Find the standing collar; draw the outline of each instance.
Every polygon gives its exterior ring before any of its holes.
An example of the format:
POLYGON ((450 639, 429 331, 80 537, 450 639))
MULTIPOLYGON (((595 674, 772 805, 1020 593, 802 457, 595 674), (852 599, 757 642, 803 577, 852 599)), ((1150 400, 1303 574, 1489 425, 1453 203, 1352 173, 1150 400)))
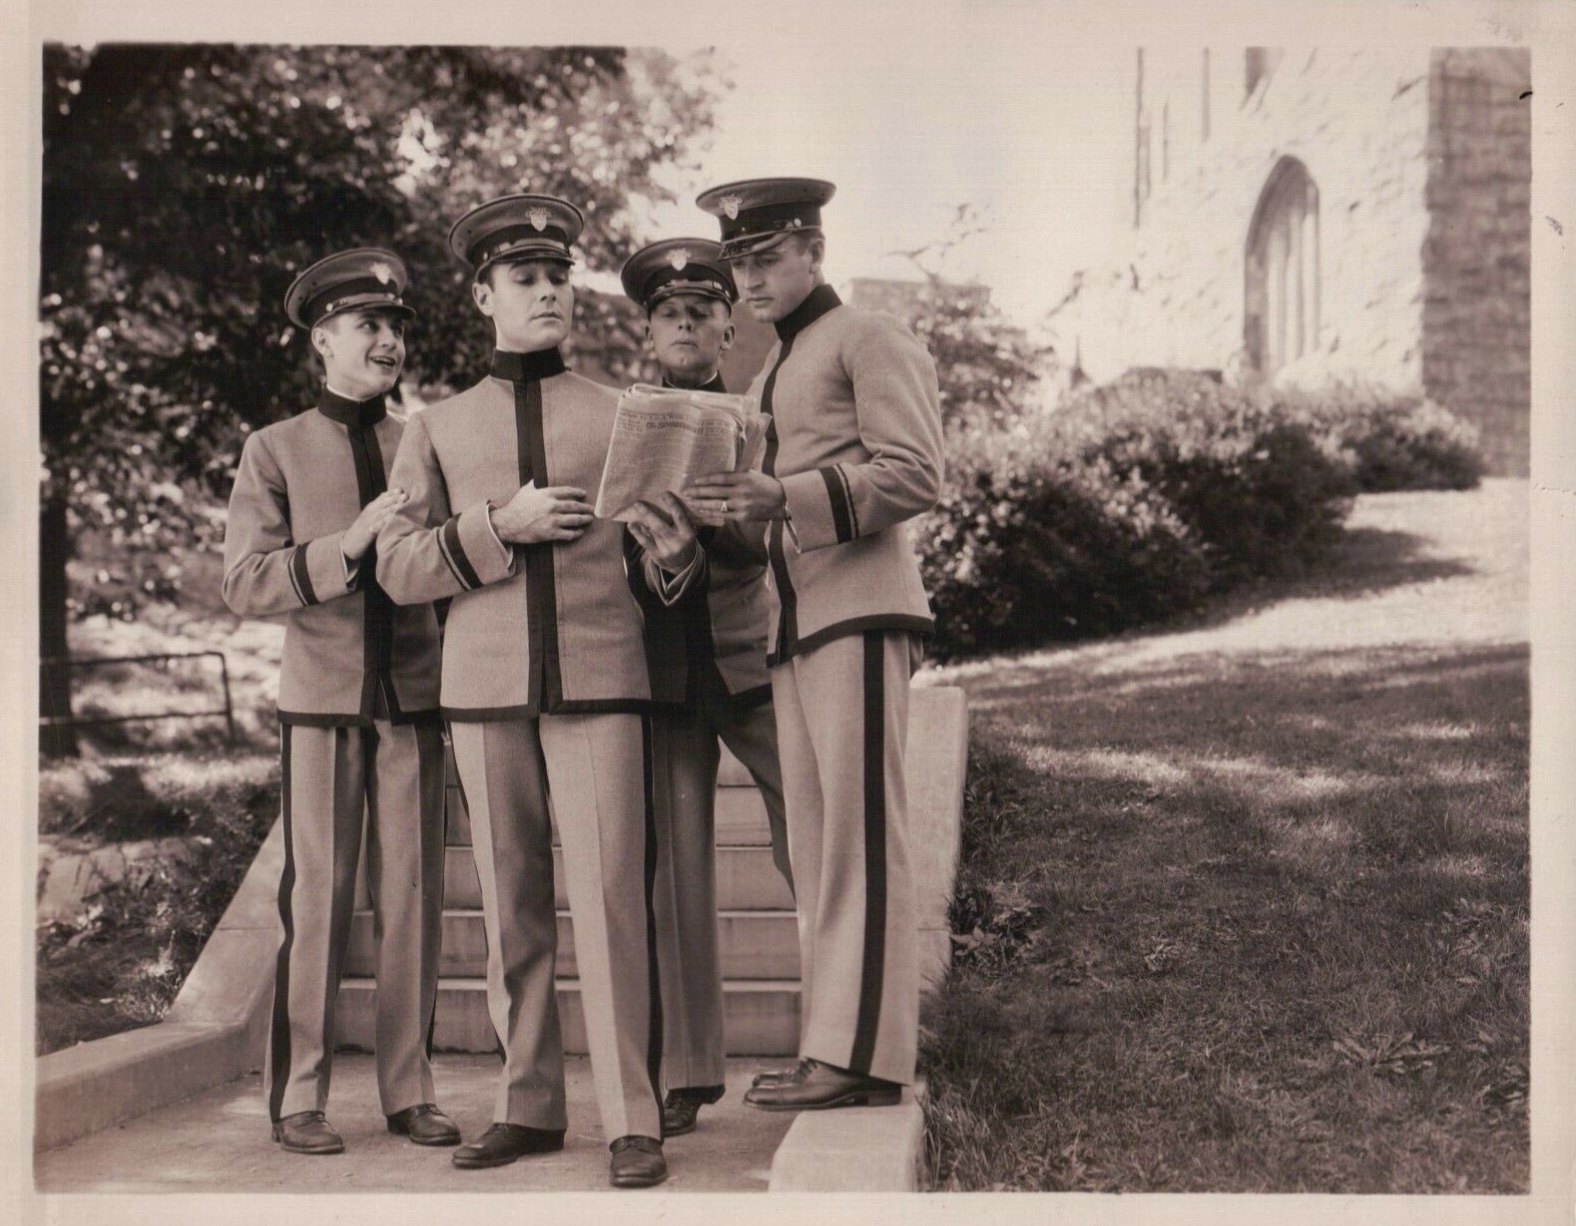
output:
POLYGON ((790 313, 773 324, 780 340, 786 342, 823 315, 841 305, 841 299, 831 285, 823 284, 818 286, 790 313))
POLYGON ((565 372, 567 368, 557 347, 528 353, 522 353, 500 350, 494 350, 490 371, 492 377, 514 382, 545 379, 565 372))
MULTIPOLYGON (((688 390, 697 390, 707 392, 726 393, 726 389, 719 370, 709 381, 697 388, 688 390)), ((661 383, 663 387, 672 388, 678 388, 664 373, 661 383)))
POLYGON ((325 384, 322 389, 317 407, 324 415, 337 422, 348 427, 354 424, 365 426, 374 425, 386 417, 386 394, 379 394, 363 401, 357 401, 346 398, 333 391, 325 384))

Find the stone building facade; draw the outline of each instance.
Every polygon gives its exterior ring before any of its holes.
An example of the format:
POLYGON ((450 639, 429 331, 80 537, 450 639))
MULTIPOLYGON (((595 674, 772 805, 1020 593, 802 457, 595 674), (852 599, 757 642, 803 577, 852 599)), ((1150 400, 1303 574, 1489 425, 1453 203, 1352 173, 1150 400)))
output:
POLYGON ((1493 472, 1527 473, 1530 384, 1530 53, 1524 49, 1289 49, 1138 51, 1134 65, 1135 118, 1129 232, 1115 264, 1082 273, 1051 321, 1061 354, 1076 355, 1083 374, 1102 382, 1136 365, 1220 370, 1228 378, 1310 386, 1346 381, 1425 395, 1478 425, 1493 472))

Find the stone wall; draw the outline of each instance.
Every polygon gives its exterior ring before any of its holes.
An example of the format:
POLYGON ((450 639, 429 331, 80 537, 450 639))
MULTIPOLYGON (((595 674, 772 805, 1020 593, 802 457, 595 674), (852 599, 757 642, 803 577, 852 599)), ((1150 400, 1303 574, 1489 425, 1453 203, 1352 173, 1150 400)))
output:
POLYGON ((1427 203, 1432 222, 1421 254, 1424 281, 1422 379, 1428 396, 1479 425, 1491 471, 1525 476, 1529 469, 1530 351, 1530 108, 1520 94, 1532 88, 1530 54, 1524 49, 1452 49, 1435 51, 1430 62, 1427 203))
POLYGON ((1287 50, 1249 94, 1244 88, 1243 52, 1215 49, 1210 58, 1207 89, 1208 135, 1204 129, 1205 85, 1201 51, 1147 53, 1140 127, 1148 127, 1148 197, 1135 202, 1141 218, 1117 267, 1087 273, 1078 297, 1051 320, 1063 353, 1079 348, 1084 369, 1099 382, 1135 365, 1214 368, 1238 375, 1244 362, 1245 251, 1254 208, 1272 171, 1284 156, 1301 160, 1319 191, 1320 334, 1317 348, 1277 376, 1288 382, 1319 382, 1338 377, 1415 390, 1421 384, 1422 286, 1421 252, 1428 229, 1425 194, 1429 103, 1427 52, 1409 49, 1287 50))

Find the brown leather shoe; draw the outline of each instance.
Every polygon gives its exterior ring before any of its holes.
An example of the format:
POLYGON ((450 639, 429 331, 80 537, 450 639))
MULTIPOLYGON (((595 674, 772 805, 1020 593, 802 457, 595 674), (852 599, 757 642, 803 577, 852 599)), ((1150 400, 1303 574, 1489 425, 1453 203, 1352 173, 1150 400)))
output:
POLYGON ((685 1087, 668 1091, 663 1106, 663 1138, 688 1134, 695 1131, 700 1106, 716 1103, 723 1095, 726 1087, 718 1085, 701 1087, 685 1087))
POLYGON ((640 1135, 630 1135, 618 1138, 611 1143, 610 1182, 612 1186, 622 1188, 650 1187, 662 1183, 667 1177, 667 1169, 660 1139, 640 1135))
POLYGON ((396 1135, 407 1136, 414 1144, 426 1146, 447 1146, 458 1145, 461 1140, 460 1131, 451 1119, 434 1104, 422 1103, 402 1110, 386 1117, 389 1132, 396 1135))
POLYGON ((452 1157, 453 1166, 463 1169, 480 1169, 508 1165, 524 1156, 562 1150, 564 1143, 564 1131, 539 1129, 508 1123, 493 1123, 477 1141, 457 1148, 452 1157))
POLYGON ((312 1110, 290 1114, 272 1124, 272 1138, 287 1152, 314 1155, 338 1154, 344 1151, 344 1141, 328 1124, 323 1111, 312 1110))
POLYGON ((744 1100, 747 1104, 770 1111, 812 1110, 851 1106, 891 1106, 900 1102, 902 1088, 900 1084, 843 1070, 815 1060, 805 1060, 800 1067, 804 1070, 791 1079, 768 1085, 757 1085, 745 1093, 744 1100))

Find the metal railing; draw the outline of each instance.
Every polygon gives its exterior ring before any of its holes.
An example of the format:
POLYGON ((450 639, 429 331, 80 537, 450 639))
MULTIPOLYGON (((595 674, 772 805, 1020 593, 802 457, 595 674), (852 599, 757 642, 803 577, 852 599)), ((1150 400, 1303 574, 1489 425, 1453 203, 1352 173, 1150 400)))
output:
POLYGON ((82 727, 139 721, 216 717, 222 714, 226 720, 228 740, 236 738, 227 662, 224 653, 216 650, 181 653, 166 653, 113 657, 46 657, 40 659, 40 670, 89 668, 119 664, 132 664, 163 660, 215 657, 219 658, 224 707, 205 710, 125 714, 109 716, 40 716, 40 723, 45 726, 60 727, 82 727))

